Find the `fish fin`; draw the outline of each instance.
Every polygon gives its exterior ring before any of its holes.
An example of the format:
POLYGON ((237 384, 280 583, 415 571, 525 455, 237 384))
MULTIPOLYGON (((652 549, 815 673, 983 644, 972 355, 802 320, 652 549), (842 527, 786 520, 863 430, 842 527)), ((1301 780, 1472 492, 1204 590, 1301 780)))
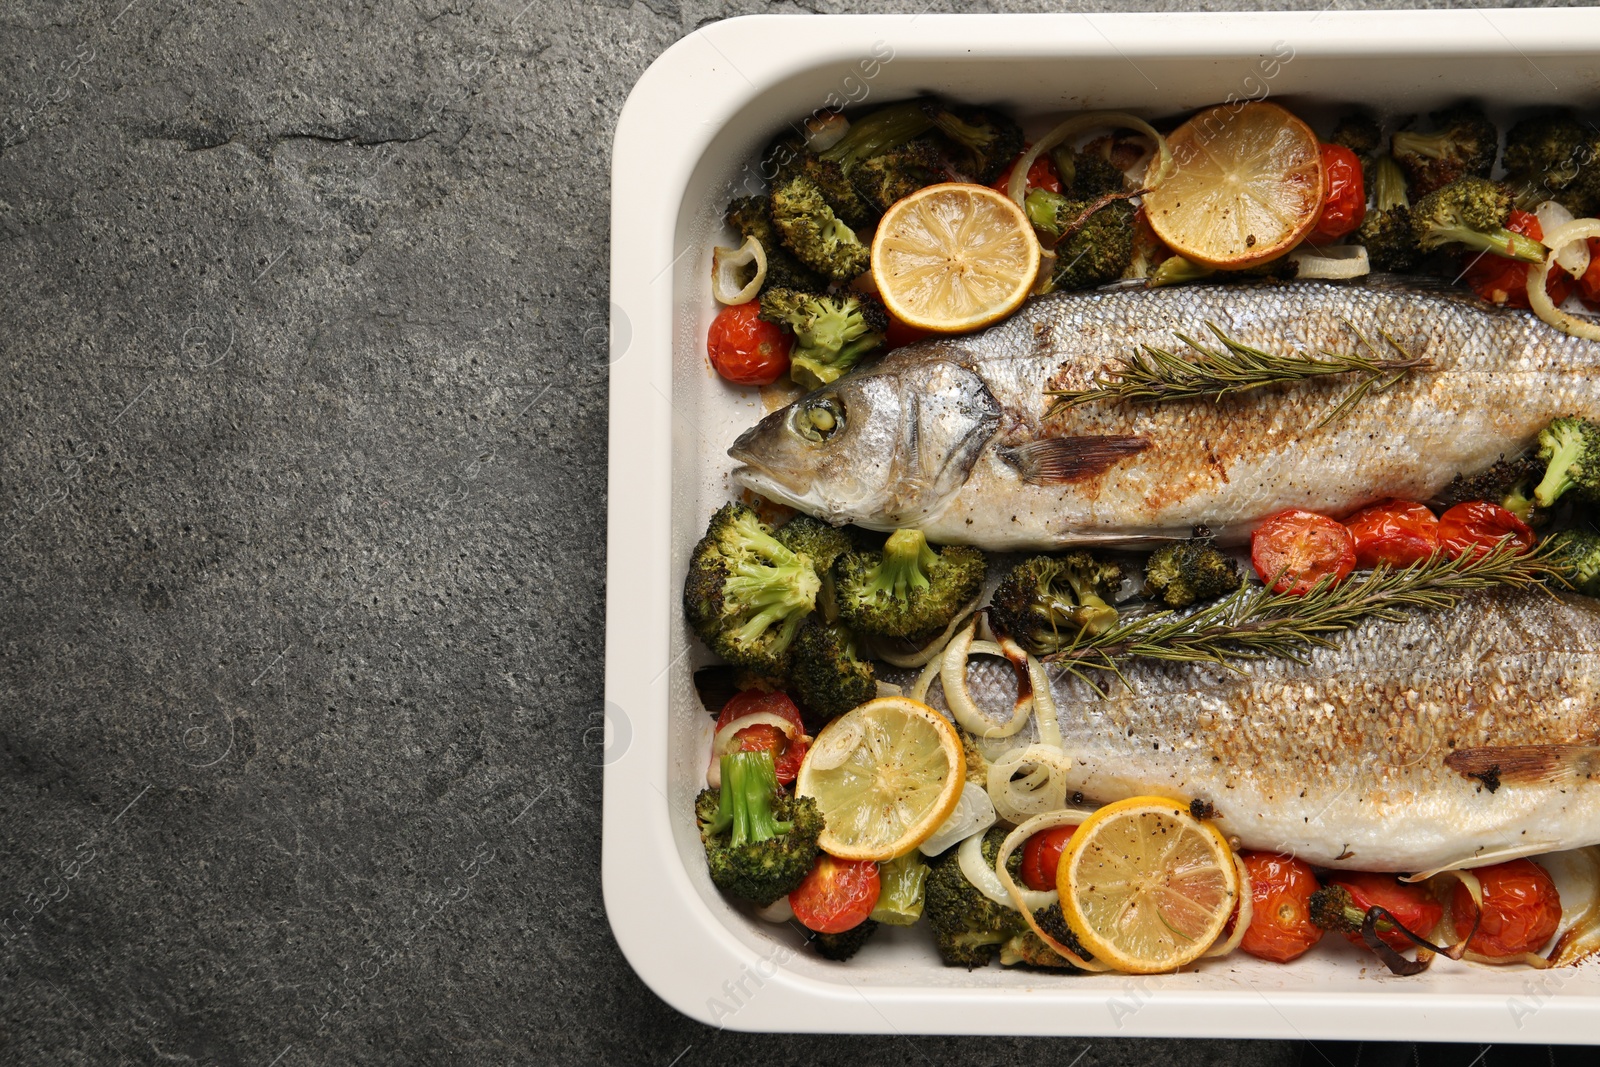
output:
POLYGON ((997 449, 1000 458, 1017 470, 1024 482, 1040 485, 1072 483, 1101 474, 1123 459, 1139 453, 1150 447, 1150 439, 1137 435, 1091 435, 1087 436, 1043 438, 997 449))
POLYGON ((1478 851, 1432 869, 1402 877, 1401 881, 1409 883, 1422 882, 1438 874, 1448 871, 1468 869, 1561 850, 1564 846, 1559 842, 1545 840, 1521 841, 1523 842, 1498 848, 1478 851))
POLYGON ((1589 779, 1600 776, 1600 746, 1572 744, 1549 744, 1516 746, 1490 746, 1456 749, 1445 758, 1445 765, 1463 775, 1480 781, 1493 793, 1504 783, 1525 784, 1553 784, 1589 779))

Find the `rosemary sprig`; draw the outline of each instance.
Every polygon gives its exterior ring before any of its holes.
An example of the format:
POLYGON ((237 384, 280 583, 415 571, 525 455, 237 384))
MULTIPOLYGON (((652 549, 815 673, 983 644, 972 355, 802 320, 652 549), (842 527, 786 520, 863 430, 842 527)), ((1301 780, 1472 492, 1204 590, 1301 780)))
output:
POLYGON ((1220 401, 1223 397, 1272 385, 1338 375, 1359 374, 1360 380, 1332 411, 1317 424, 1317 429, 1336 419, 1364 396, 1389 389, 1413 369, 1430 365, 1429 359, 1412 357, 1385 331, 1380 335, 1400 356, 1385 358, 1360 330, 1349 324, 1359 343, 1356 351, 1347 353, 1323 351, 1316 355, 1270 353, 1232 338, 1213 323, 1206 324, 1222 346, 1212 349, 1185 334, 1176 334, 1188 350, 1170 351, 1147 345, 1125 361, 1115 374, 1096 376, 1091 389, 1045 391, 1055 399, 1045 418, 1096 400, 1150 403, 1184 399, 1209 398, 1220 401))
POLYGON ((1497 586, 1526 588, 1550 581, 1565 585, 1569 572, 1558 546, 1543 545, 1528 553, 1504 541, 1477 556, 1452 559, 1440 554, 1398 570, 1382 566, 1335 585, 1328 575, 1304 595, 1273 592, 1270 585, 1246 587, 1204 608, 1185 614, 1163 611, 1130 619, 1097 636, 1080 635, 1067 647, 1043 658, 1091 681, 1086 670, 1112 672, 1127 684, 1120 670, 1122 663, 1139 658, 1191 663, 1213 663, 1232 668, 1235 662, 1280 657, 1303 663, 1310 648, 1331 645, 1330 635, 1347 630, 1368 618, 1400 620, 1407 610, 1437 611, 1453 606, 1467 593, 1497 586))

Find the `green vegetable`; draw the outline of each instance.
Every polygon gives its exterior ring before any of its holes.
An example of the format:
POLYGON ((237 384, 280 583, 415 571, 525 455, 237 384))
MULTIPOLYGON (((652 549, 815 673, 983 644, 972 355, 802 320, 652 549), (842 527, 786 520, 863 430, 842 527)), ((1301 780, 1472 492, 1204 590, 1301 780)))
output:
POLYGON ((841 620, 857 632, 886 637, 919 637, 940 631, 978 595, 985 574, 986 560, 979 550, 966 546, 950 546, 935 552, 919 530, 899 530, 890 535, 880 552, 850 552, 835 563, 836 587, 841 620))
POLYGON ((760 195, 738 198, 729 203, 725 218, 728 224, 745 238, 754 238, 761 244, 767 260, 767 276, 762 289, 781 288, 793 290, 820 291, 827 286, 826 279, 803 265, 782 244, 770 218, 770 196, 760 195))
POLYGON ((1341 145, 1350 149, 1359 157, 1371 157, 1378 152, 1382 144, 1382 130, 1376 119, 1367 113, 1355 112, 1344 116, 1339 119, 1329 139, 1329 143, 1341 145))
POLYGON ((1600 501, 1600 425, 1575 417, 1564 417, 1552 421, 1538 436, 1538 457, 1546 463, 1545 474, 1532 494, 1539 507, 1549 507, 1569 491, 1578 499, 1591 503, 1600 501))
POLYGON ((1159 596, 1168 607, 1176 608, 1185 607, 1201 599, 1209 599, 1238 589, 1243 580, 1233 559, 1218 550, 1210 538, 1192 540, 1165 546, 1155 551, 1145 563, 1145 596, 1159 596))
POLYGON ((1568 112, 1562 111, 1523 119, 1511 127, 1507 134, 1504 161, 1508 180, 1519 189, 1518 201, 1530 209, 1542 200, 1556 198, 1580 216, 1588 214, 1590 177, 1586 172, 1594 157, 1594 134, 1568 112))
POLYGON ((875 297, 854 293, 822 294, 768 287, 761 296, 760 318, 786 327, 795 334, 796 344, 790 353, 791 378, 809 391, 836 380, 851 369, 866 355, 882 346, 889 323, 887 311, 875 297))
POLYGON ((893 203, 927 186, 946 180, 939 140, 926 135, 859 162, 850 173, 851 181, 865 200, 880 211, 886 210, 893 203))
POLYGON ((1047 655, 1072 644, 1080 635, 1097 636, 1117 625, 1118 612, 1109 602, 1122 582, 1122 568, 1117 562, 1100 560, 1082 550, 1059 557, 1035 556, 1017 565, 1003 578, 992 597, 989 609, 990 625, 1036 655, 1047 655))
POLYGON ((1051 157, 1061 183, 1062 193, 1070 199, 1091 201, 1104 195, 1123 191, 1126 187, 1123 173, 1107 159, 1094 153, 1077 151, 1064 144, 1051 151, 1051 157))
POLYGON ((771 220, 783 244, 807 267, 836 282, 847 282, 865 272, 870 267, 870 250, 862 243, 848 224, 838 217, 815 182, 802 173, 793 173, 774 186, 770 204, 771 220))
POLYGON ((845 628, 813 616, 802 629, 795 642, 791 678, 794 697, 815 716, 831 719, 877 696, 877 681, 872 663, 860 657, 853 635, 845 628))
POLYGON ((732 752, 721 757, 721 789, 702 791, 695 800, 696 815, 713 882, 722 890, 765 907, 795 889, 810 871, 818 852, 817 840, 824 821, 811 797, 789 797, 779 790, 771 751, 732 752))
POLYGON ((817 601, 817 608, 829 623, 836 621, 838 616, 833 571, 833 566, 838 557, 851 550, 853 542, 846 531, 807 515, 801 514, 792 518, 775 532, 778 541, 793 551, 809 558, 822 582, 817 601))
POLYGON ((1463 177, 1426 195, 1411 210, 1413 234, 1420 248, 1430 251, 1448 245, 1458 245, 1474 251, 1486 252, 1530 263, 1542 263, 1547 250, 1542 243, 1524 235, 1514 233, 1504 228, 1511 209, 1510 193, 1502 186, 1478 177, 1463 177))
POLYGON ((1600 536, 1588 530, 1567 530, 1552 536, 1551 540, 1555 545, 1556 557, 1566 570, 1568 580, 1576 591, 1591 597, 1600 597, 1600 536))
POLYGON ((998 111, 984 108, 946 104, 937 100, 924 103, 924 110, 934 125, 956 148, 955 166, 967 179, 986 185, 994 182, 1012 161, 1023 151, 1024 137, 1021 127, 1010 117, 998 111))
POLYGON ((1407 131, 1396 132, 1391 139, 1391 152, 1405 172, 1418 195, 1425 195, 1466 177, 1488 179, 1498 153, 1498 131, 1479 109, 1468 105, 1435 112, 1432 117, 1436 133, 1422 133, 1407 131))
POLYGON ((840 164, 808 154, 801 159, 798 170, 820 189, 829 206, 840 219, 853 228, 870 227, 878 217, 880 210, 866 199, 858 191, 840 164))
MULTIPOLYGON (((1134 255, 1134 221, 1136 209, 1124 199, 1105 204, 1089 216, 1082 226, 1055 246, 1057 265, 1052 280, 1053 289, 1083 288, 1115 281, 1128 269, 1134 255)), ((1025 207, 1030 220, 1040 233, 1058 239, 1091 205, 1091 201, 1070 199, 1036 188, 1027 193, 1025 207)))
MULTIPOLYGON (((1445 509, 1461 503, 1478 500, 1497 501, 1510 510, 1517 511, 1510 502, 1528 504, 1527 493, 1536 482, 1543 469, 1534 453, 1530 451, 1508 459, 1502 456, 1486 469, 1471 476, 1456 475, 1435 500, 1438 507, 1445 509)), ((1518 513, 1526 521, 1528 516, 1518 513)))
POLYGON ((686 616, 692 628, 711 650, 732 663, 778 679, 787 675, 792 644, 807 616, 813 611, 821 582, 810 560, 782 545, 749 507, 731 502, 716 512, 691 557, 683 595, 686 616))
POLYGON ((1373 167, 1373 207, 1367 214, 1357 234, 1358 241, 1367 248, 1370 265, 1376 270, 1403 271, 1413 266, 1421 252, 1412 226, 1410 202, 1407 193, 1404 175, 1392 156, 1378 157, 1373 167))
POLYGON ((855 166, 864 160, 891 150, 929 131, 935 123, 924 108, 924 100, 915 100, 889 106, 855 120, 841 140, 819 155, 822 159, 840 164, 847 173, 853 173, 855 166))
POLYGON ((924 909, 925 888, 930 868, 914 850, 908 854, 879 864, 880 896, 870 918, 891 925, 904 926, 914 925, 921 917, 924 909))
POLYGON ((808 942, 819 955, 826 959, 837 962, 844 962, 855 955, 878 927, 879 923, 870 918, 852 929, 836 934, 827 934, 808 931, 808 942))
MULTIPOLYGON (((958 848, 951 848, 932 863, 925 890, 924 914, 933 930, 935 945, 943 962, 948 966, 980 967, 989 965, 999 947, 1028 929, 1021 913, 992 901, 966 880, 959 867, 958 848)), ((985 834, 982 844, 983 860, 992 867, 1008 831, 994 827, 985 834)), ((1020 878, 1022 851, 1017 849, 1008 859, 1007 869, 1014 879, 1020 878)))

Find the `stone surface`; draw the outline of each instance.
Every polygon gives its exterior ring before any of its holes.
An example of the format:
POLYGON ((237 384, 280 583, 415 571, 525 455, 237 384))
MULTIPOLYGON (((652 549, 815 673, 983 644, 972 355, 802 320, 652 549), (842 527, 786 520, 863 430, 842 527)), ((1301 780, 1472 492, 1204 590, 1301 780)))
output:
POLYGON ((250 1064, 871 1062, 1296 1063, 1302 1051, 1289 1044, 759 1037, 712 1031, 675 1014, 637 981, 610 938, 599 893, 600 778, 594 745, 601 711, 608 154, 613 121, 635 78, 669 43, 708 21, 760 7, 657 0, 582 8, 535 0, 417 0, 389 3, 12 0, 0 12, 0 774, 0 1063, 250 1064))

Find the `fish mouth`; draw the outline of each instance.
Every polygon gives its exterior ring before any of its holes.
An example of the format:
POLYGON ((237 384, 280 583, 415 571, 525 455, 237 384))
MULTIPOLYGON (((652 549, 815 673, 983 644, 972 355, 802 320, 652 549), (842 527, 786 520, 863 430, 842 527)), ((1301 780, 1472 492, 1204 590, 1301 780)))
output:
POLYGON ((767 499, 790 506, 803 509, 805 503, 802 496, 768 470, 756 465, 747 463, 734 469, 730 474, 734 482, 767 499))

